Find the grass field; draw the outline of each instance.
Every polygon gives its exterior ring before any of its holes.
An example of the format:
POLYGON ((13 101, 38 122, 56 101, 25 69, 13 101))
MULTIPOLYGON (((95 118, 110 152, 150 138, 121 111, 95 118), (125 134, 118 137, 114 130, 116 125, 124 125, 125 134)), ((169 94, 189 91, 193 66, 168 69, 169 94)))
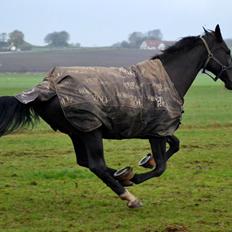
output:
MULTIPOLYGON (((181 140, 181 150, 169 161, 167 170, 162 177, 150 180, 140 185, 132 187, 131 191, 143 201, 145 207, 133 210, 127 208, 124 202, 120 201, 105 185, 87 170, 77 166, 73 149, 67 136, 52 131, 46 124, 42 123, 33 130, 25 129, 0 139, 0 232, 31 232, 38 231, 45 232, 49 231, 54 232, 107 232, 111 231, 140 232, 182 231, 205 232, 211 231, 220 232, 227 232, 232 231, 232 136, 232 93, 226 91, 221 84, 200 76, 185 99, 185 112, 181 127, 176 134, 181 140)), ((106 159, 110 166, 117 168, 132 165, 137 173, 144 171, 137 166, 137 161, 150 151, 148 141, 134 140, 112 141, 104 140, 106 159)), ((0 95, 13 95, 34 85, 42 79, 43 74, 0 74, 0 95)))

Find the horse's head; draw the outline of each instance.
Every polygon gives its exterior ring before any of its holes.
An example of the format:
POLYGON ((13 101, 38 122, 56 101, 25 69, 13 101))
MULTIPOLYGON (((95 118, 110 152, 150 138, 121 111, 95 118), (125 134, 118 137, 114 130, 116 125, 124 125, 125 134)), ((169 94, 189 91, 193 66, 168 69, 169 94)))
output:
POLYGON ((217 25, 215 29, 215 31, 211 31, 209 32, 205 30, 205 35, 201 37, 202 40, 208 53, 208 56, 203 68, 204 73, 206 69, 207 70, 213 73, 216 77, 212 79, 216 80, 215 81, 218 79, 222 80, 225 84, 225 88, 232 90, 232 61, 231 57, 230 50, 227 46, 222 37, 219 25, 217 25))

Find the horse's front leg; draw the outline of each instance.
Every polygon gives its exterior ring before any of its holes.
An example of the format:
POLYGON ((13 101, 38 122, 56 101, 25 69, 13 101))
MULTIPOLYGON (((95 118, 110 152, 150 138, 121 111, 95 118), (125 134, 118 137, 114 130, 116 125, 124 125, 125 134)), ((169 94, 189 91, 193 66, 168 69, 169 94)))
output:
POLYGON ((180 147, 180 142, 178 138, 176 136, 172 135, 173 136, 167 136, 167 142, 169 145, 170 146, 166 153, 166 158, 167 160, 174 154, 179 151, 180 147))
POLYGON ((166 154, 166 141, 167 143, 166 137, 153 137, 155 138, 150 138, 149 140, 151 147, 152 152, 156 163, 156 168, 153 170, 145 173, 139 174, 135 174, 135 175, 131 180, 133 183, 138 184, 143 182, 151 178, 155 177, 159 177, 165 171, 166 167, 166 163, 167 159, 166 154))

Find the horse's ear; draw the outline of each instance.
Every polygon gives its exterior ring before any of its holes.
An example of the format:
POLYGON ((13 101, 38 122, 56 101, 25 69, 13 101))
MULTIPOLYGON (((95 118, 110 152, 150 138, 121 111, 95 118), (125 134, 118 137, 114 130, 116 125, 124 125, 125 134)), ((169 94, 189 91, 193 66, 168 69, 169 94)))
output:
POLYGON ((206 30, 204 26, 203 29, 206 35, 207 34, 209 33, 207 29, 206 30))
POLYGON ((221 33, 221 31, 219 25, 217 24, 215 28, 215 35, 218 41, 218 42, 222 42, 223 40, 221 33))

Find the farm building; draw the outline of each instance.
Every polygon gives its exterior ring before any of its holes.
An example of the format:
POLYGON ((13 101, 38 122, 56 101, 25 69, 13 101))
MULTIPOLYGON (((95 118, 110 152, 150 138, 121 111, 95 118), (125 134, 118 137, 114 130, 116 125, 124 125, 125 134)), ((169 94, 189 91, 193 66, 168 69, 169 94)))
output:
POLYGON ((144 41, 143 41, 140 47, 140 49, 151 50, 158 50, 162 51, 163 50, 167 47, 175 43, 171 41, 152 40, 146 40, 144 41))

